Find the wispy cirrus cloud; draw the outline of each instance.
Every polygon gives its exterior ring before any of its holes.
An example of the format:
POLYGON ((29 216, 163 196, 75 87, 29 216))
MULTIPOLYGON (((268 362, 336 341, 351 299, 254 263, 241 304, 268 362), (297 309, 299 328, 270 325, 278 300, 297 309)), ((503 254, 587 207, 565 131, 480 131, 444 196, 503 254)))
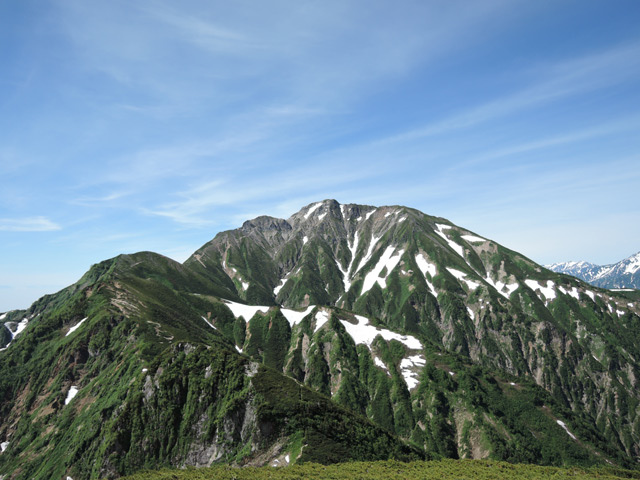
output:
POLYGON ((17 232, 40 232, 60 230, 62 227, 47 218, 40 216, 36 217, 31 217, 18 219, 0 218, 0 231, 17 232))
POLYGON ((427 137, 433 137, 466 129, 527 110, 542 107, 549 103, 561 101, 596 90, 613 86, 621 82, 637 80, 640 75, 640 43, 633 42, 592 54, 562 60, 528 69, 524 74, 526 79, 520 82, 529 84, 517 90, 476 106, 472 106, 455 114, 409 131, 378 140, 375 144, 392 143, 399 143, 427 137))

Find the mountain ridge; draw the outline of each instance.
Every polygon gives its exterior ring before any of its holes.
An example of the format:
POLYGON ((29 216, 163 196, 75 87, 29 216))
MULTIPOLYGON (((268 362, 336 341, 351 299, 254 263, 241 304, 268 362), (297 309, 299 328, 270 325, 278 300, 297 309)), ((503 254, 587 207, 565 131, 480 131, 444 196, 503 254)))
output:
POLYGON ((152 252, 121 255, 93 266, 75 285, 37 301, 28 310, 7 312, 0 320, 11 337, 0 345, 0 436, 0 474, 14 473, 12 478, 50 478, 51 471, 77 478, 116 477, 142 468, 207 464, 213 461, 241 464, 280 464, 301 461, 426 457, 487 458, 558 465, 611 463, 635 467, 640 449, 639 349, 633 340, 640 332, 638 295, 634 292, 611 292, 547 270, 520 254, 445 220, 402 206, 376 207, 325 201, 312 203, 285 220, 261 215, 236 229, 219 233, 182 264, 152 252), (336 427, 347 412, 353 412, 351 432, 336 427), (356 452, 344 448, 355 441, 362 445, 356 452), (165 424, 158 434, 148 428, 165 424), (80 448, 89 453, 79 462, 80 448), (28 469, 22 459, 31 457, 28 469))
POLYGON ((640 252, 639 252, 613 264, 603 265, 598 265, 584 261, 579 261, 561 262, 548 265, 545 267, 556 272, 571 275, 581 279, 595 286, 610 289, 623 289, 627 288, 636 289, 640 288, 640 252))

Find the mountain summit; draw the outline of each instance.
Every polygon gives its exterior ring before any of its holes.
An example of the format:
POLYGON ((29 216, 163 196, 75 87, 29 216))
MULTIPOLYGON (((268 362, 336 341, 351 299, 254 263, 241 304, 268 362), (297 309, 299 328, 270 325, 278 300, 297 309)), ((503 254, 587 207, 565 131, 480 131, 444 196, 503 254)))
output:
POLYGON ((487 458, 557 465, 610 463, 634 467, 640 454, 640 348, 635 340, 640 333, 638 293, 601 290, 570 276, 554 273, 522 255, 450 222, 403 206, 372 207, 326 200, 306 206, 287 220, 264 216, 245 222, 239 229, 219 233, 182 264, 150 252, 119 256, 93 266, 76 284, 37 301, 28 310, 8 312, 0 316, 0 428, 0 473, 15 478, 112 478, 144 468, 225 463, 237 465, 283 465, 302 461, 330 462, 395 458, 487 458))
POLYGON ((640 252, 616 263, 602 266, 589 263, 584 261, 574 262, 566 262, 556 263, 546 267, 558 273, 563 273, 577 277, 595 286, 612 289, 640 289, 640 252))

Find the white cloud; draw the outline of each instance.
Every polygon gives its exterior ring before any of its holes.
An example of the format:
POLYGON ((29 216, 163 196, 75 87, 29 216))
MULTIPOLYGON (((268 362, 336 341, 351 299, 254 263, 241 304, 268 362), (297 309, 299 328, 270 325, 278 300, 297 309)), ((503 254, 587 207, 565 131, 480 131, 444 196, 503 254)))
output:
POLYGON ((41 216, 37 217, 32 217, 20 219, 16 219, 0 218, 0 231, 25 232, 39 232, 60 230, 61 228, 59 225, 44 217, 41 216))

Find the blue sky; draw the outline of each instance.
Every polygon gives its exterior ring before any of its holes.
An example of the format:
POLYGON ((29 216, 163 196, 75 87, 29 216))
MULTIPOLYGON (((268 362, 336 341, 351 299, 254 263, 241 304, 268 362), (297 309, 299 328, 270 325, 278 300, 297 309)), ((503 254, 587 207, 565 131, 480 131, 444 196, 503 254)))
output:
POLYGON ((240 226, 244 220, 263 214, 286 218, 308 203, 331 197, 342 203, 409 206, 445 218, 543 263, 582 259, 605 265, 640 251, 640 1, 526 1, 522 0, 444 1, 174 1, 8 0, 0 5, 0 311, 26 307, 44 293, 52 293, 77 280, 94 263, 121 253, 150 249, 181 261, 220 231, 240 226))

